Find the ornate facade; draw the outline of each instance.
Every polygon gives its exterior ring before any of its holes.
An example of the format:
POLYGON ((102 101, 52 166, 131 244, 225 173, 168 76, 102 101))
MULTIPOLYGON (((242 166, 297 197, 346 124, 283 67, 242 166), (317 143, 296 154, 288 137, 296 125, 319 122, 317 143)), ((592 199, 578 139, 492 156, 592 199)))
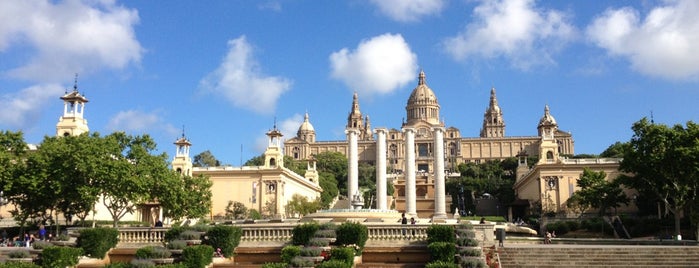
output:
MULTIPOLYGON (((401 174, 405 165, 405 135, 401 129, 408 128, 415 129, 415 140, 416 164, 418 172, 432 173, 434 167, 433 128, 438 127, 445 128, 444 136, 446 169, 454 171, 459 163, 474 162, 478 163, 490 160, 500 160, 517 156, 521 151, 533 156, 540 155, 542 139, 546 134, 555 140, 555 154, 560 155, 574 155, 574 143, 572 134, 560 130, 547 105, 538 126, 538 136, 505 137, 505 122, 502 110, 498 104, 495 88, 491 89, 489 105, 485 112, 480 137, 461 137, 460 130, 455 127, 446 127, 444 122, 439 120, 440 106, 433 90, 427 85, 425 73, 421 71, 418 78, 418 84, 409 96, 406 106, 406 121, 402 122, 400 129, 388 128, 387 139, 387 165, 391 173, 401 174), (550 127, 551 133, 541 132, 550 127)), ((346 140, 336 141, 317 141, 315 131, 310 122, 308 113, 296 136, 284 142, 284 153, 294 159, 307 160, 313 155, 324 152, 338 152, 348 155, 348 144, 346 140)), ((355 129, 359 132, 358 139, 358 148, 359 161, 371 164, 376 164, 376 146, 368 115, 363 115, 359 108, 358 95, 354 93, 351 109, 347 121, 347 129, 355 129)))

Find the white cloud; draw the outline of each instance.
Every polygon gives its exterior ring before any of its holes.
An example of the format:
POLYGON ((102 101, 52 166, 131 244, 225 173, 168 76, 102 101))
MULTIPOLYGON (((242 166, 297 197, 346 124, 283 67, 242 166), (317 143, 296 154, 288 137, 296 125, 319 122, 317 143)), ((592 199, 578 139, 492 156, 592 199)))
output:
POLYGON ((623 57, 628 59, 633 69, 644 74, 675 80, 692 79, 699 79, 699 55, 696 51, 699 37, 699 2, 692 0, 680 0, 676 1, 666 1, 666 5, 653 8, 643 20, 636 10, 628 7, 617 9, 609 9, 595 19, 587 28, 587 37, 598 46, 606 50, 610 55, 623 57))
POLYGON ((556 64, 551 56, 576 37, 576 29, 568 21, 567 14, 556 10, 545 10, 535 7, 534 0, 498 0, 494 1, 483 1, 474 10, 474 21, 468 24, 465 30, 452 37, 445 39, 443 45, 446 51, 459 61, 475 57, 479 57, 487 59, 502 57, 509 60, 515 68, 526 70, 534 66, 538 66, 556 64))
POLYGON ((258 8, 262 10, 270 10, 276 12, 281 12, 282 10, 282 6, 280 2, 276 1, 267 1, 269 2, 265 2, 258 4, 258 8))
POLYGON ((179 133, 179 130, 170 124, 163 122, 162 116, 161 116, 159 111, 149 112, 151 113, 137 110, 130 110, 126 111, 122 111, 111 118, 106 128, 112 131, 123 131, 129 133, 137 133, 141 134, 155 131, 162 132, 168 136, 176 137, 179 133))
POLYGON ((389 93, 405 85, 417 77, 417 57, 411 50, 409 46, 400 34, 384 34, 361 42, 354 51, 344 48, 330 55, 330 60, 332 72, 331 76, 342 81, 355 91, 368 95, 389 93))
POLYGON ((37 85, 25 88, 16 93, 4 94, 0 95, 0 102, 4 104, 0 108, 0 125, 14 126, 20 129, 27 128, 36 121, 40 115, 40 111, 37 107, 46 107, 50 101, 54 101, 64 93, 64 89, 60 86, 56 84, 45 84, 43 85, 37 85))
POLYGON ((445 5, 444 0, 412 0, 408 1, 402 0, 371 0, 370 2, 378 7, 381 12, 394 20, 401 22, 411 22, 418 21, 423 17, 440 13, 443 9, 445 5))
POLYGON ((6 72, 9 76, 31 81, 52 82, 61 81, 75 73, 87 73, 104 68, 121 69, 132 63, 139 63, 143 52, 142 48, 135 36, 133 27, 139 20, 137 11, 128 9, 109 0, 99 1, 68 1, 30 0, 9 0, 0 2, 0 54, 12 46, 29 49, 31 55, 26 62, 6 72))
POLYGON ((230 101, 234 106, 250 110, 260 114, 273 114, 275 109, 276 103, 280 96, 291 87, 292 82, 288 79, 281 77, 267 76, 262 73, 256 60, 253 56, 253 48, 247 41, 245 35, 238 38, 228 41, 229 51, 218 68, 201 80, 200 85, 203 90, 212 92, 221 95, 230 101))
MULTIPOLYGON (((303 122, 303 117, 299 114, 295 114, 290 117, 283 120, 277 123, 277 128, 283 135, 282 139, 286 140, 295 137, 297 133, 298 129, 303 122)), ((261 153, 265 151, 267 147, 268 143, 268 137, 260 135, 255 141, 255 149, 261 153)), ((270 130, 263 130, 258 133, 265 133, 270 130)))

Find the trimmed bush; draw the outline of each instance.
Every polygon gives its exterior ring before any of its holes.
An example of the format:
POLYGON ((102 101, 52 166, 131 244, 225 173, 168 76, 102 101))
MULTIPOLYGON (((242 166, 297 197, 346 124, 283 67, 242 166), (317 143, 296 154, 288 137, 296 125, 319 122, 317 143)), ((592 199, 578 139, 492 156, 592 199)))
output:
POLYGON ((7 262, 3 263, 0 263, 0 268, 40 268, 42 267, 38 265, 33 263, 17 262, 7 262))
POLYGON ((173 226, 164 233, 164 240, 168 242, 180 239, 180 234, 186 230, 186 228, 179 226, 173 226))
POLYGON ((577 231, 580 227, 580 223, 576 221, 567 221, 565 222, 568 227, 569 230, 572 231, 577 231))
POLYGON ((296 257, 292 259, 290 263, 291 267, 312 267, 314 266, 314 262, 312 260, 298 257, 296 257))
POLYGON ((173 263, 171 264, 167 264, 156 266, 159 268, 188 268, 185 264, 181 263, 173 263))
POLYGON ((153 259, 170 258, 171 256, 171 252, 167 249, 163 247, 146 246, 138 249, 135 254, 136 258, 145 259, 153 259))
POLYGON ((129 268, 132 266, 128 263, 124 262, 116 262, 108 264, 107 264, 103 267, 106 268, 129 268))
POLYGON ((321 255, 322 249, 318 247, 305 247, 300 249, 300 256, 309 257, 316 257, 321 255))
POLYGON ((329 246, 330 242, 330 240, 326 238, 312 238, 305 244, 306 246, 317 247, 324 247, 329 246))
POLYGON ((187 247, 183 250, 182 259, 182 263, 186 265, 189 268, 203 268, 207 265, 212 262, 214 249, 208 245, 197 245, 187 247))
POLYGON ((152 261, 148 259, 133 259, 132 261, 131 259, 130 266, 132 268, 151 268, 156 267, 156 264, 152 261))
POLYGON ((315 232, 314 237, 323 238, 336 238, 336 231, 331 229, 326 230, 322 230, 322 229, 315 232))
POLYGON ((466 268, 483 268, 487 267, 486 263, 481 259, 479 258, 460 258, 459 263, 460 266, 466 268))
POLYGON ((32 243, 32 247, 35 249, 42 250, 48 247, 53 246, 54 245, 50 242, 46 241, 34 241, 36 242, 32 243))
POLYGON ((202 235, 201 232, 193 230, 185 230, 179 234, 178 239, 185 240, 200 240, 202 235))
POLYGON ((78 264, 79 258, 83 253, 83 250, 80 248, 64 247, 48 247, 43 250, 41 254, 41 266, 45 268, 57 268, 72 267, 78 264))
POLYGON ((293 258, 299 256, 300 254, 301 246, 290 245, 284 247, 281 252, 281 258, 282 262, 289 263, 290 263, 293 258))
POLYGON ((307 223, 300 225, 295 226, 293 230, 292 239, 292 245, 306 245, 310 239, 314 236, 315 232, 321 227, 317 223, 311 222, 312 223, 307 223))
POLYGON ((352 245, 356 245, 358 247, 357 251, 357 255, 361 255, 361 253, 368 238, 368 228, 360 223, 346 222, 337 227, 336 231, 337 235, 336 244, 344 246, 352 245))
POLYGON ((222 254, 226 257, 230 257, 234 255, 234 249, 239 245, 242 234, 242 229, 239 227, 230 226, 226 225, 218 225, 211 228, 207 231, 206 236, 205 244, 209 245, 216 249, 221 249, 222 254))
POLYGON ((436 261, 434 262, 426 263, 425 268, 457 268, 459 267, 457 264, 448 262, 440 261, 436 261))
POLYGON ((166 247, 169 249, 174 250, 181 250, 187 247, 187 242, 184 240, 174 240, 169 242, 168 242, 166 247))
POLYGON ((288 264, 289 263, 282 262, 279 262, 275 263, 266 263, 261 266, 261 268, 287 268, 288 264))
POLYGON ((480 248, 462 248, 460 249, 459 250, 459 254, 463 256, 481 256, 482 252, 480 248))
POLYGON ((30 258, 31 256, 31 255, 28 249, 17 249, 11 251, 7 254, 9 258, 30 258))
POLYGON ((351 266, 354 264, 355 249, 348 247, 337 247, 332 249, 331 248, 330 256, 330 260, 337 260, 345 263, 351 266))
POLYGON ((566 222, 553 222, 555 223, 550 223, 545 226, 547 231, 551 232, 555 231, 556 233, 556 235, 563 235, 569 232, 570 230, 566 222))
POLYGON ((435 242, 428 244, 428 249, 433 261, 441 261, 453 263, 454 261, 454 256, 456 252, 456 248, 454 243, 448 242, 435 242))
POLYGON ((428 239, 427 240, 428 244, 435 242, 446 242, 455 243, 455 232, 453 227, 448 225, 431 225, 427 230, 428 239))
POLYGON ((80 229, 80 235, 78 238, 77 243, 78 247, 82 248, 84 254, 91 257, 100 259, 104 258, 106 254, 109 250, 117 245, 119 233, 117 229, 111 228, 105 228, 97 227, 99 228, 80 229))
POLYGON ((466 247, 474 247, 479 246, 479 241, 475 239, 467 237, 461 237, 456 240, 456 244, 459 246, 466 247))
POLYGON ((322 262, 316 265, 315 267, 318 268, 351 268, 352 266, 343 261, 339 260, 330 260, 328 261, 322 262))

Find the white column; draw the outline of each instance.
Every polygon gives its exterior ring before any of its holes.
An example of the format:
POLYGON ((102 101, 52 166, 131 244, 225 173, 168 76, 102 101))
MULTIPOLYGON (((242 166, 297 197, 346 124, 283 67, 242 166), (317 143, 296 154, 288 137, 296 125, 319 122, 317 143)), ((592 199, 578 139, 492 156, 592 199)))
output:
POLYGON ((405 197, 406 215, 410 217, 417 217, 416 206, 416 179, 415 156, 415 146, 414 142, 415 130, 412 128, 404 128, 403 131, 405 134, 405 181, 405 197))
POLYGON ((433 129, 434 135, 434 177, 435 199, 435 209, 433 217, 435 219, 441 218, 442 219, 446 218, 445 186, 444 157, 444 140, 443 142, 444 128, 438 127, 433 129))
POLYGON ((376 174, 376 183, 377 209, 382 210, 387 210, 387 179, 386 170, 387 166, 386 161, 386 155, 387 151, 386 140, 387 129, 383 128, 379 128, 374 130, 377 135, 377 139, 376 174))
POLYGON ((354 195, 358 193, 358 141, 358 131, 355 129, 348 129, 344 132, 347 134, 348 144, 348 173, 347 194, 350 201, 350 209, 355 209, 351 204, 353 200, 354 195))

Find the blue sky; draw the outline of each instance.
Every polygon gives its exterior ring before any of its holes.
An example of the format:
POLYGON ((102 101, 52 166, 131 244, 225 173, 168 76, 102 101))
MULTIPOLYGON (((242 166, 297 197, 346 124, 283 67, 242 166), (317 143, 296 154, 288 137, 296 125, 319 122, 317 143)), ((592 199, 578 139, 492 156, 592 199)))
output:
POLYGON ((699 113, 699 1, 529 1, 525 0, 471 1, 462 0, 234 1, 0 0, 0 115, 0 129, 24 132, 27 143, 39 143, 44 135, 55 135, 55 126, 62 111, 61 95, 73 86, 74 74, 78 73, 78 89, 90 100, 85 111, 91 130, 105 134, 117 131, 154 136, 161 150, 173 155, 175 142, 184 128, 193 145, 192 155, 209 149, 222 162, 235 166, 261 153, 266 143, 264 133, 276 123, 288 139, 293 136, 307 111, 320 140, 342 140, 353 93, 358 91, 362 113, 370 115, 372 127, 399 128, 404 115, 407 98, 417 83, 418 71, 423 68, 441 106, 441 115, 446 124, 460 129, 463 137, 478 137, 491 86, 495 88, 505 117, 507 136, 535 136, 537 123, 547 103, 562 130, 573 132, 576 153, 599 154, 612 143, 631 139, 631 124, 652 112, 656 123, 675 124, 696 120, 699 113))

